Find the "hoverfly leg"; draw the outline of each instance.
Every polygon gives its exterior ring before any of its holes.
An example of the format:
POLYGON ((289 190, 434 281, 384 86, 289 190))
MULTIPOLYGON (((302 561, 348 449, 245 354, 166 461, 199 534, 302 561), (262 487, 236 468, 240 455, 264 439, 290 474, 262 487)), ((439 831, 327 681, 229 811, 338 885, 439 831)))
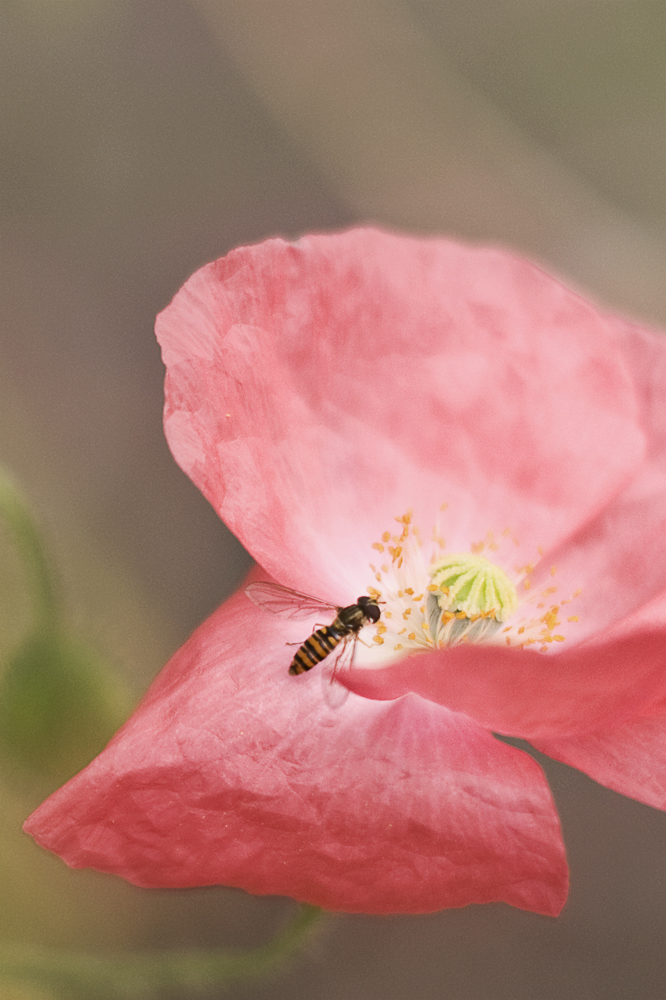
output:
MULTIPOLYGON (((303 645, 303 640, 299 642, 286 642, 285 645, 298 646, 303 645)), ((319 628, 324 627, 326 623, 315 622, 315 628, 319 628)))

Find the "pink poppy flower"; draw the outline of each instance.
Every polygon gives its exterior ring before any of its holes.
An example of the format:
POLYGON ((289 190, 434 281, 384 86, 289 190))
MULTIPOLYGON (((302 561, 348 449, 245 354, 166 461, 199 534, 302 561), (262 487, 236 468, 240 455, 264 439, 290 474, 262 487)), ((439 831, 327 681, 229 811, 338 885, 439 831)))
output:
POLYGON ((32 814, 25 829, 70 865, 114 872, 139 885, 173 887, 219 884, 284 895, 337 911, 417 913, 495 899, 546 914, 557 914, 566 898, 567 870, 557 815, 541 769, 529 755, 492 735, 516 735, 621 792, 666 808, 666 497, 666 344, 649 331, 600 312, 531 264, 498 250, 363 230, 242 248, 196 272, 158 319, 157 330, 167 368, 165 429, 174 456, 260 565, 245 583, 175 654, 136 712, 101 755, 32 814), (287 673, 298 644, 335 615, 299 620, 272 613, 251 581, 273 581, 337 606, 352 605, 362 593, 379 602, 382 617, 361 630, 354 665, 339 665, 334 683, 327 675, 336 653, 299 677, 287 673))

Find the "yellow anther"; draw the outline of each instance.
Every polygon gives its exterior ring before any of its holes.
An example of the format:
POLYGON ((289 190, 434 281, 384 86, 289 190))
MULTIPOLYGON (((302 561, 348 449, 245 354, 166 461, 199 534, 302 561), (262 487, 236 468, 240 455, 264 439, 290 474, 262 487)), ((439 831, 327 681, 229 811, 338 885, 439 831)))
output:
POLYGON ((550 611, 543 615, 541 619, 546 625, 549 630, 552 630, 558 623, 556 619, 557 614, 559 611, 559 607, 553 606, 550 611))
POLYGON ((373 641, 378 644, 382 644, 384 643, 384 639, 379 635, 375 635, 373 638, 373 641))
POLYGON ((378 542, 372 544, 372 548, 377 550, 380 553, 384 551, 384 545, 378 542))

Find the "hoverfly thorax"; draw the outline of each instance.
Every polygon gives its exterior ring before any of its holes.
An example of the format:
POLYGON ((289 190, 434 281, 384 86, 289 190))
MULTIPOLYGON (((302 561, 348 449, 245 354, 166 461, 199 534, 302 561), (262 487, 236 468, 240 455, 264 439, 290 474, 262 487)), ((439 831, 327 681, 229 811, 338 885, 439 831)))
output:
POLYGON ((361 595, 355 604, 339 609, 337 619, 340 624, 346 628, 355 632, 359 631, 363 627, 367 624, 375 624, 379 621, 381 613, 379 606, 374 600, 366 595, 361 595))

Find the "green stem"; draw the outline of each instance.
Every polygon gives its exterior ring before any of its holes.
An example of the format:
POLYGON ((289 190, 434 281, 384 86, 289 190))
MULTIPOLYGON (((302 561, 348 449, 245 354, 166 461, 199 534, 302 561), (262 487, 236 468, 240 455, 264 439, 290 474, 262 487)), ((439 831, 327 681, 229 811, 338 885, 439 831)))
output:
POLYGON ((323 911, 311 906, 302 905, 291 923, 268 944, 245 951, 197 950, 144 954, 125 954, 103 957, 24 946, 0 946, 0 978, 32 982, 53 989, 67 997, 78 995, 109 1000, 138 1000, 173 993, 183 993, 215 989, 264 975, 286 961, 304 942, 323 911))
POLYGON ((12 477, 0 466, 0 517, 4 518, 12 533, 22 556, 28 575, 38 621, 45 626, 53 626, 57 620, 59 611, 56 590, 48 559, 43 546, 40 532, 32 515, 28 501, 12 477))

